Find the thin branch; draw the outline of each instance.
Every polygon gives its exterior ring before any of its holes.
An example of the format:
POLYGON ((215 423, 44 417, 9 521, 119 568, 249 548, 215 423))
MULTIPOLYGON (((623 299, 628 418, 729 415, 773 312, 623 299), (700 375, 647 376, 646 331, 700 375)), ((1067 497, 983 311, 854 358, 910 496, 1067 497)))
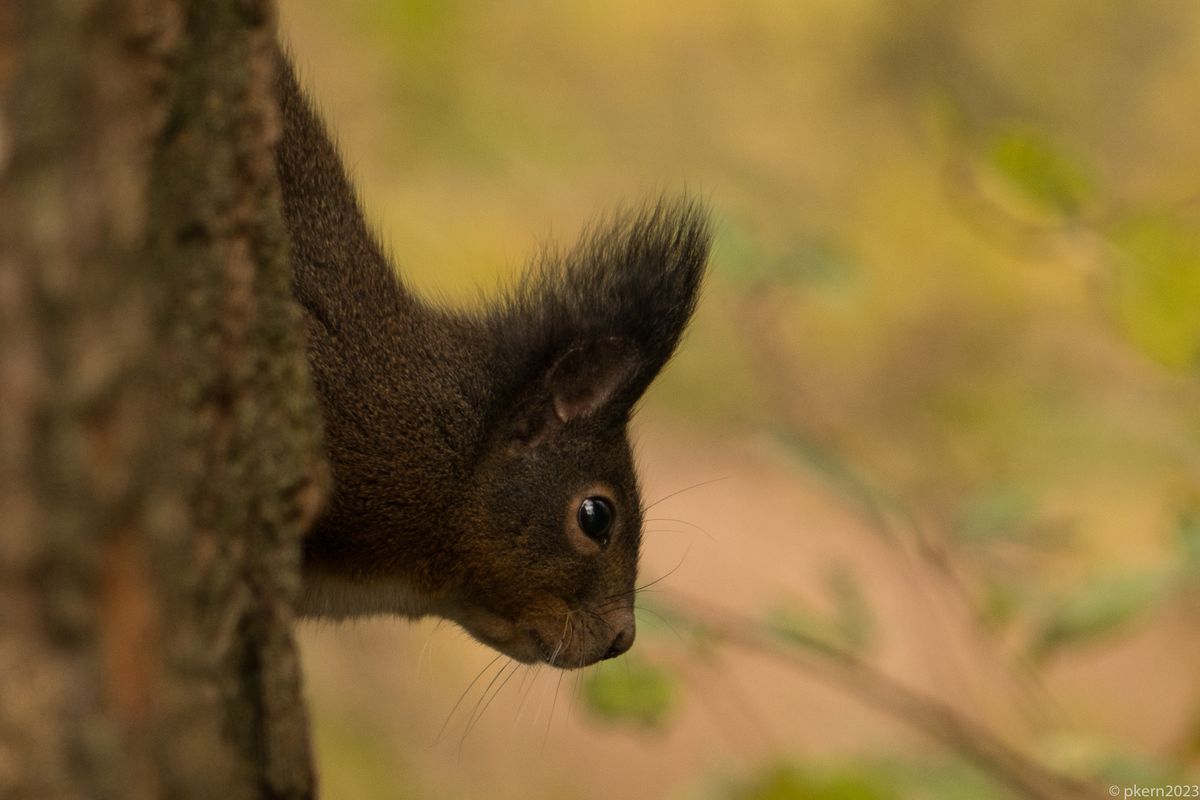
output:
POLYGON ((974 763, 1023 796, 1035 800, 1082 800, 1101 796, 1101 791, 1088 782, 1056 772, 1008 744, 991 731, 939 699, 899 682, 850 651, 814 639, 805 648, 788 646, 760 623, 746 616, 676 595, 671 599, 663 599, 660 608, 711 637, 763 655, 804 672, 857 698, 861 701, 939 742, 964 758, 974 763))

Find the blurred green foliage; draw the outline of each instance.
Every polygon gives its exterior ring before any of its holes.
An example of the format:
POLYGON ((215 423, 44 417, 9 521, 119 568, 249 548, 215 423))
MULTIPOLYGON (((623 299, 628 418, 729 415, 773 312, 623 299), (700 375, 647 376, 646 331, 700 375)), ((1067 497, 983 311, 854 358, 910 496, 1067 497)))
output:
POLYGON ((1169 587, 1162 574, 1155 572, 1127 572, 1109 575, 1103 574, 1092 577, 1069 593, 1057 598, 1048 607, 1039 622, 1031 644, 1032 655, 1041 658, 1062 647, 1092 640, 1111 633, 1132 620, 1139 614, 1147 611, 1164 596, 1169 587))
POLYGON ((1122 221, 1111 234, 1111 244, 1115 248, 1114 261, 1117 312, 1122 329, 1132 344, 1150 357, 1171 368, 1195 372, 1200 365, 1200 314, 1195 313, 1200 306, 1200 229, 1177 218, 1147 212, 1122 221))
POLYGON ((752 774, 729 781, 710 795, 713 800, 902 800, 907 797, 925 800, 997 800, 1004 797, 981 775, 957 762, 934 761, 908 762, 864 759, 842 764, 821 766, 796 762, 768 764, 752 774))
POLYGON ((991 158, 994 168, 1030 201, 1045 210, 1065 219, 1076 218, 1094 192, 1092 182, 1081 167, 1055 145, 1044 133, 1028 127, 998 131, 991 145, 991 158))
POLYGON ((824 584, 828 610, 818 610, 794 599, 778 604, 766 614, 764 621, 765 629, 787 643, 838 657, 844 652, 863 653, 873 645, 877 624, 875 615, 863 592, 856 574, 842 566, 834 566, 827 572, 824 584))
POLYGON ((723 796, 733 800, 893 800, 900 797, 898 790, 881 775, 873 774, 860 763, 844 771, 809 769, 793 765, 773 767, 732 787, 723 796))
POLYGON ((647 729, 660 728, 666 724, 676 699, 677 689, 675 677, 666 670, 648 663, 635 656, 626 656, 619 662, 588 672, 584 680, 582 697, 588 709, 605 721, 630 724, 647 729))
POLYGON ((1200 507, 1189 503, 1179 511, 1177 518, 1177 542, 1180 559, 1189 573, 1193 580, 1200 579, 1200 507))

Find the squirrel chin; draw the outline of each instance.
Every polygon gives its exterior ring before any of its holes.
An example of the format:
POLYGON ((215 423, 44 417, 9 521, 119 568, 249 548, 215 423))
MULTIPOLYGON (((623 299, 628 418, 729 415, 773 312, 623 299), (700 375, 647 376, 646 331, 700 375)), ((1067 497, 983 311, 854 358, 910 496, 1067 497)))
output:
POLYGON ((632 604, 595 611, 583 609, 570 610, 562 601, 545 597, 536 608, 529 609, 516 620, 509 620, 484 609, 458 610, 447 615, 469 634, 482 643, 517 661, 527 664, 542 663, 563 669, 578 669, 621 654, 632 644, 635 626, 632 604), (614 630, 623 632, 615 641, 611 635, 614 630))
POLYGON ((303 619, 338 621, 366 616, 387 615, 416 619, 434 615, 452 620, 475 639, 522 663, 552 662, 552 654, 539 639, 528 631, 521 631, 514 622, 481 608, 469 608, 434 601, 430 596, 401 579, 377 580, 354 580, 339 576, 310 572, 306 577, 303 593, 297 609, 303 619))
POLYGON ((374 615, 395 615, 412 619, 418 619, 433 614, 445 616, 444 609, 432 597, 400 579, 362 581, 316 572, 306 574, 303 590, 298 609, 302 618, 337 620, 374 615))

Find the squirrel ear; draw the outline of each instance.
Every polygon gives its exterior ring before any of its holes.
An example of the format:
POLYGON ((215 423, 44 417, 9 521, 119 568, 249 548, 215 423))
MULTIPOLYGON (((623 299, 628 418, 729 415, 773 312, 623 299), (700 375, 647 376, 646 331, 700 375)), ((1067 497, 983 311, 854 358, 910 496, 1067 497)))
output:
POLYGON ((611 402, 628 383, 638 368, 638 350, 632 341, 614 337, 589 343, 571 350, 559 358, 547 375, 547 384, 550 391, 555 415, 560 422, 565 423, 575 418, 592 414, 611 402))
POLYGON ((708 215, 702 204, 685 198, 622 211, 583 235, 576 246, 567 252, 546 251, 499 307, 484 318, 493 347, 491 360, 497 375, 510 379, 499 396, 516 398, 518 440, 527 444, 541 441, 559 425, 578 417, 604 411, 623 420, 673 353, 694 310, 706 266, 710 240, 708 215))

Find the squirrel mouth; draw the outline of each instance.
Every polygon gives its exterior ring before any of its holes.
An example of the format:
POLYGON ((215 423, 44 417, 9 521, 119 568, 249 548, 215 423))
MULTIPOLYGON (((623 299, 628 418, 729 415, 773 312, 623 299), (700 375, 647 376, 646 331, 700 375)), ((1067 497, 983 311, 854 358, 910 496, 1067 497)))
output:
POLYGON ((533 629, 529 629, 527 633, 530 639, 534 644, 542 661, 555 667, 554 661, 562 647, 553 650, 549 647, 537 631, 533 629))

